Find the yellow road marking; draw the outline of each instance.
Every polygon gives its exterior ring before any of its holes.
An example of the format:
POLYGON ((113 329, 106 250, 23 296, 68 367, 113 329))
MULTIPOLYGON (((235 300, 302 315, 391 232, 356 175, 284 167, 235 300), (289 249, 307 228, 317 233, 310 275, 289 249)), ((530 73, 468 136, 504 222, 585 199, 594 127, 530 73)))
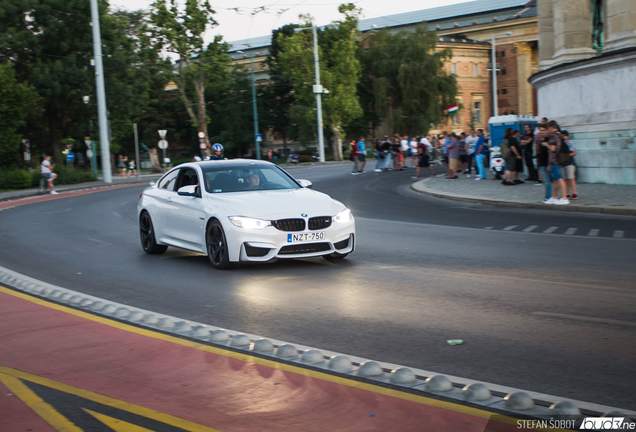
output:
MULTIPOLYGON (((299 367, 253 356, 247 353, 236 352, 214 347, 133 326, 60 305, 0 286, 0 291, 36 304, 126 331, 207 352, 281 370, 298 374, 383 395, 465 414, 484 419, 490 419, 492 412, 404 392, 317 371, 306 369, 299 367)), ((504 423, 516 425, 517 419, 506 416, 497 416, 497 421, 504 423)), ((5 369, 0 365, 0 371, 5 369)))
POLYGON ((154 432, 150 430, 121 420, 120 420, 92 411, 88 409, 82 408, 85 411, 90 414, 97 419, 116 432, 154 432))
POLYGON ((177 417, 103 395, 15 369, 0 365, 0 380, 22 400, 54 427, 60 431, 69 432, 81 432, 83 431, 67 420, 20 381, 21 379, 83 398, 94 402, 128 412, 192 432, 220 432, 219 430, 200 425, 177 417))
MULTIPOLYGON (((0 381, 38 415, 59 432, 83 432, 82 430, 55 410, 52 406, 45 402, 17 378, 11 374, 0 373, 0 381)), ((0 371, 5 368, 0 367, 0 371)))

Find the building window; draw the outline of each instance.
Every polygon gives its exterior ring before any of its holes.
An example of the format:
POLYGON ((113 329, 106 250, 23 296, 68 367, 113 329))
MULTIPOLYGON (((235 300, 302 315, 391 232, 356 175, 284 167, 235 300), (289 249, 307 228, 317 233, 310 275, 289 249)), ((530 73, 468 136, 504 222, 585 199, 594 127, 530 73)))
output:
POLYGON ((502 94, 507 94, 507 89, 502 89, 502 94))
POLYGON ((474 64, 474 76, 477 77, 479 76, 479 66, 478 64, 474 64))
POLYGON ((506 69, 502 69, 502 71, 501 69, 502 75, 506 75, 507 74, 507 70, 506 69))
POLYGON ((452 73, 453 75, 457 75, 457 65, 456 63, 452 63, 451 70, 452 68, 452 73))
POLYGON ((503 49, 501 52, 501 57, 505 57, 506 53, 505 49, 504 51, 503 49))
POLYGON ((474 102, 473 116, 474 116, 473 122, 477 124, 483 123, 482 122, 482 102, 474 102))

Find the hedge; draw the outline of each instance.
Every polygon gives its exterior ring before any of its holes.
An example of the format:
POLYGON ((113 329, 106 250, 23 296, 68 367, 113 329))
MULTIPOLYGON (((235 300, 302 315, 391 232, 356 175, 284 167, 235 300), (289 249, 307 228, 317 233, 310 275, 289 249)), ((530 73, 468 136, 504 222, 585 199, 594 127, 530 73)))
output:
MULTIPOLYGON (((27 170, 13 169, 11 170, 4 170, 0 171, 0 190, 15 190, 24 189, 32 187, 38 187, 42 176, 38 169, 30 173, 27 170)), ((67 168, 62 166, 56 166, 53 171, 59 175, 54 182, 55 185, 75 184, 87 182, 97 181, 90 171, 84 171, 80 169, 67 168)))

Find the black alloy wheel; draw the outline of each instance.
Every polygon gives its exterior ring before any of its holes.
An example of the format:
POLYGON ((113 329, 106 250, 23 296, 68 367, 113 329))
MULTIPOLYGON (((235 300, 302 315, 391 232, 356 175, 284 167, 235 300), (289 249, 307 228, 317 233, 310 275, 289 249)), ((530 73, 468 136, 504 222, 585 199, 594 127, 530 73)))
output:
POLYGON ((140 232, 140 238, 142 247, 144 251, 148 254, 162 254, 167 250, 168 246, 164 245, 158 245, 155 238, 154 230, 151 218, 148 212, 144 211, 141 215, 139 224, 140 232))
POLYGON ((207 227, 206 238, 206 245, 208 258, 213 267, 217 269, 226 269, 231 266, 226 238, 222 227, 219 221, 215 220, 207 227))

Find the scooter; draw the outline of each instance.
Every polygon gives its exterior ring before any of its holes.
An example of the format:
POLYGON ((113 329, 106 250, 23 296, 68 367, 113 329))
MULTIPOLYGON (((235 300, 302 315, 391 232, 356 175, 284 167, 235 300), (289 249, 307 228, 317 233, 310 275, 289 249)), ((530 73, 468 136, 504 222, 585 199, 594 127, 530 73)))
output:
POLYGON ((299 160, 299 154, 293 153, 291 153, 288 158, 286 163, 288 164, 286 165, 293 164, 298 164, 299 160))
POLYGON ((491 171, 495 177, 496 180, 501 180, 503 174, 505 170, 505 162, 501 155, 500 151, 500 147, 494 147, 490 149, 490 167, 491 171))

